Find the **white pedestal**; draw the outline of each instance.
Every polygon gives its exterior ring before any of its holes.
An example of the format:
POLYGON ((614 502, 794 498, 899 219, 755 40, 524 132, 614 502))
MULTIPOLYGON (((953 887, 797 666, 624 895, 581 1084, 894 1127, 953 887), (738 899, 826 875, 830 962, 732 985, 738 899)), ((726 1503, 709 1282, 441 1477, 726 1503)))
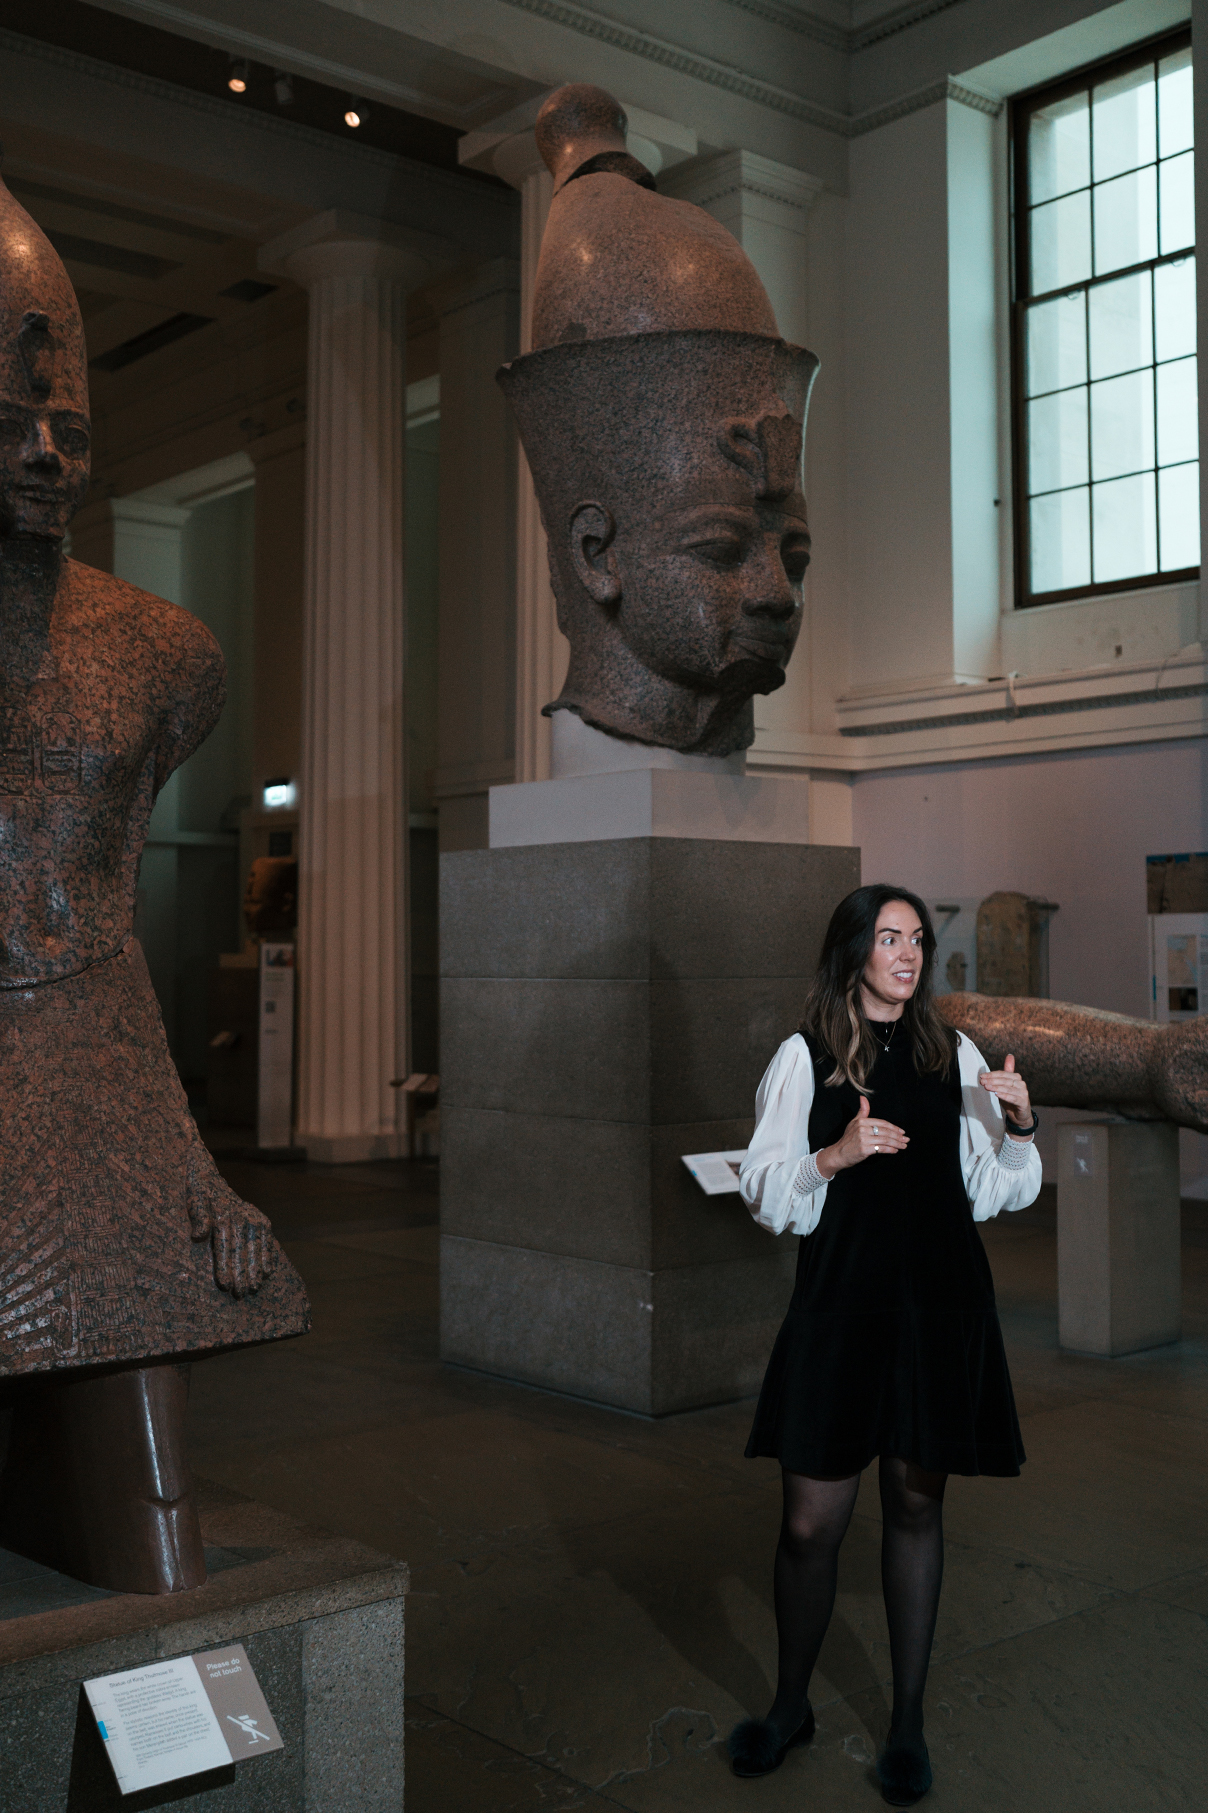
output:
POLYGON ((1066 1122, 1058 1128, 1058 1219, 1059 1341, 1063 1348, 1082 1353, 1118 1356, 1178 1341, 1181 1334, 1181 1246, 1178 1129, 1169 1123, 1066 1122))

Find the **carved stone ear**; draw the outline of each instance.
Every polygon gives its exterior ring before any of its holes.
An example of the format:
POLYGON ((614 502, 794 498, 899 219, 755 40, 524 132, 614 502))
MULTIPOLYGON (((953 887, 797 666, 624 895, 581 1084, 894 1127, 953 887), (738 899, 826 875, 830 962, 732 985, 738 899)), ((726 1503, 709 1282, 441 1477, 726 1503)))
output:
POLYGON ((52 388, 54 347, 48 314, 38 311, 25 311, 17 335, 18 351, 30 390, 36 397, 48 396, 52 388))
POLYGON ((578 505, 571 515, 569 532, 571 553, 577 575, 584 588, 597 603, 607 606, 615 605, 621 598, 622 588, 618 562, 613 544, 617 526, 612 516, 602 505, 591 502, 578 505))

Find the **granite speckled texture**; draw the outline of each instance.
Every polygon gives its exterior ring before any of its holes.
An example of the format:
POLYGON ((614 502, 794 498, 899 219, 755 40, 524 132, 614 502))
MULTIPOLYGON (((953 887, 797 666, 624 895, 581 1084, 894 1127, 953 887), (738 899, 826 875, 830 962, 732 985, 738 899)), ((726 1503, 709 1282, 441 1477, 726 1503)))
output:
POLYGON ((971 1038, 992 1068, 1000 1068, 1007 1053, 1012 1052, 1035 1104, 1114 1112, 1128 1119, 1165 1121, 1208 1134, 1208 1023, 1203 1018, 1165 1026, 1097 1009, 1042 999, 954 993, 938 998, 938 1008, 948 1022, 971 1038))
POLYGON ((187 611, 62 556, 63 535, 89 484, 89 427, 84 337, 78 307, 63 264, 38 228, 0 183, 0 1007, 0 1377, 207 1350, 301 1333, 309 1326, 306 1294, 259 1211, 238 1199, 219 1176, 187 1110, 143 958, 131 934, 139 862, 156 793, 213 728, 223 706, 225 678, 221 652, 207 629, 187 611))
POLYGON ((197 1493, 209 1575, 204 1587, 164 1597, 100 1592, 0 1548, 0 1709, 4 1730, 0 1801, 4 1813, 43 1813, 51 1807, 73 1813, 180 1801, 235 1813, 335 1813, 346 1808, 395 1813, 403 1806, 403 1639, 408 1570, 384 1553, 300 1523, 219 1486, 202 1483, 197 1493), (85 1679, 238 1642, 244 1645, 286 1746, 280 1753, 122 1800, 79 1689, 85 1679))
POLYGON ((532 353, 504 367, 498 377, 517 418, 548 538, 559 625, 572 646, 566 685, 548 710, 569 710, 608 734, 682 752, 721 757, 749 747, 754 737, 752 697, 780 687, 801 624, 803 583, 810 545, 801 480, 802 439, 817 357, 782 340, 760 277, 737 241, 701 208, 654 194, 625 148, 625 115, 610 95, 584 84, 557 90, 543 106, 535 136, 556 185, 535 282, 532 353))
POLYGON ((687 752, 723 756, 750 746, 754 735, 752 696, 780 688, 801 626, 809 537, 800 473, 802 436, 816 357, 776 339, 718 328, 650 333, 555 346, 510 363, 499 379, 517 418, 547 531, 559 624, 571 644, 567 679, 553 709, 569 709, 605 732, 687 752))

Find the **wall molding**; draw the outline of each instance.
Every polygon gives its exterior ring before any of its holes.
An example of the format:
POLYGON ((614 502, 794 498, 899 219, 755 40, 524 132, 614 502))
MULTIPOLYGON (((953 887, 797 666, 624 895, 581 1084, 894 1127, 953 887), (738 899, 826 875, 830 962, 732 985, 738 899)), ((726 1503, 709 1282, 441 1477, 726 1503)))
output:
POLYGON ((858 53, 913 27, 958 4, 963 4, 965 0, 915 0, 862 27, 846 28, 794 4, 778 4, 776 0, 725 0, 736 10, 742 11, 793 32, 825 47, 851 54, 858 53))
MULTIPOLYGON (((858 116, 846 115, 728 64, 701 56, 563 0, 501 0, 501 3, 777 112, 845 139, 860 136, 947 98, 983 112, 998 114, 1003 103, 950 78, 858 116)), ((0 50, 28 57, 141 94, 175 104, 228 124, 234 121, 278 139, 305 145, 361 166, 421 174, 432 184, 462 184, 454 173, 369 146, 353 143, 322 131, 211 96, 0 28, 0 50)), ((192 20, 184 9, 143 2, 138 10, 165 19, 192 20)), ((287 48, 256 38, 255 43, 267 59, 290 58, 287 48)), ((765 0, 726 0, 741 10, 755 12, 765 6, 765 0)), ((921 17, 961 0, 938 0, 932 7, 908 9, 921 17)), ((790 14, 772 2, 766 15, 778 14, 774 22, 789 25, 790 14)), ((347 83, 352 84, 358 72, 347 71, 347 83)), ((496 195, 483 184, 482 195, 496 195)), ((897 29, 919 22, 913 17, 897 29)))
POLYGON ((830 734, 807 735, 762 731, 748 755, 749 768, 760 772, 833 771, 849 773, 953 763, 1204 736, 1208 729, 1208 663, 1198 645, 1162 661, 1034 676, 1012 676, 973 684, 934 686, 911 692, 840 700, 836 705, 837 730, 830 734))

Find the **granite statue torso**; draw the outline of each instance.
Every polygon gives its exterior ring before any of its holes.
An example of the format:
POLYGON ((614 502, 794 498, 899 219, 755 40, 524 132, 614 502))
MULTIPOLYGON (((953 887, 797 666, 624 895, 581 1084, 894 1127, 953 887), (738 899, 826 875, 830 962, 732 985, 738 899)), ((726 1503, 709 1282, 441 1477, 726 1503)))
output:
POLYGON ((213 728, 224 700, 223 661, 217 645, 205 626, 181 608, 72 562, 65 562, 46 638, 7 639, 0 653, 0 856, 6 881, 0 900, 0 989, 69 977, 119 951, 132 930, 138 864, 155 795, 170 774, 213 728))

